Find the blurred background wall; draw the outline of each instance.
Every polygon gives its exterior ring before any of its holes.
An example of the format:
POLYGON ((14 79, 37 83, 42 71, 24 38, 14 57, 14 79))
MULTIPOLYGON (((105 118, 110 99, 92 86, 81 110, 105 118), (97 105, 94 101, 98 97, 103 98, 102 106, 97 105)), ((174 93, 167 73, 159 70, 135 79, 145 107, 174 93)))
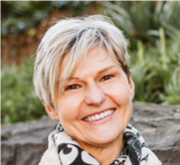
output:
POLYGON ((131 58, 131 68, 136 88, 134 101, 149 102, 161 104, 174 105, 180 104, 180 21, 179 17, 180 13, 180 2, 176 1, 147 1, 143 2, 139 1, 121 1, 112 2, 96 1, 11 1, 2 1, 1 4, 1 87, 1 119, 2 123, 12 123, 40 118, 45 112, 41 102, 35 93, 32 81, 35 54, 38 46, 44 34, 50 26, 54 24, 56 20, 62 19, 65 17, 71 17, 98 14, 102 14, 111 17, 113 22, 122 30, 129 41, 129 54, 131 58))

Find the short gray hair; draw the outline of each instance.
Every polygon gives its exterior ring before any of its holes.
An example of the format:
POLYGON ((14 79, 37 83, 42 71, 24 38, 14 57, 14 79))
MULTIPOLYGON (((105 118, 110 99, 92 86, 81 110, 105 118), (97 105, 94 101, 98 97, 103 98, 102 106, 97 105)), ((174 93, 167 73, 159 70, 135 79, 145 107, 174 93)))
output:
POLYGON ((71 76, 77 65, 80 60, 85 57, 88 51, 96 46, 105 47, 109 53, 122 68, 129 78, 129 71, 130 63, 129 56, 127 52, 127 42, 122 32, 113 24, 109 18, 101 15, 94 15, 90 16, 64 19, 59 21, 46 32, 38 48, 36 57, 34 73, 34 84, 36 92, 40 99, 50 106, 51 108, 56 109, 56 100, 57 94, 59 94, 63 86, 67 81, 67 79, 71 76), (68 52, 70 52, 67 63, 63 71, 60 82, 59 80, 60 66, 64 57, 68 52))

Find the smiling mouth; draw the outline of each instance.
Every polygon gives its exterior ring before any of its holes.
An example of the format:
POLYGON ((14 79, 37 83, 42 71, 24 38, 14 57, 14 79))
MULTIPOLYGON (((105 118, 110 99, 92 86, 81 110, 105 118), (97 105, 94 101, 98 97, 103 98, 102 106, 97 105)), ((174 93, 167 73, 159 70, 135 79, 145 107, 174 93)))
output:
POLYGON ((95 121, 100 120, 106 117, 111 115, 115 110, 115 108, 113 109, 107 110, 98 114, 93 115, 85 118, 82 120, 89 121, 95 121))

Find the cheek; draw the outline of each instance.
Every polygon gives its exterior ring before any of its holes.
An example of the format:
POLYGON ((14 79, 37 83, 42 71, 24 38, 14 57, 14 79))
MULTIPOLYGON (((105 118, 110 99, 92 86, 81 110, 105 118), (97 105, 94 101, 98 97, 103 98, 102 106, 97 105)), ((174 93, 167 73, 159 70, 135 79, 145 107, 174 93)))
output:
POLYGON ((130 100, 130 89, 128 84, 126 83, 124 83, 117 81, 116 82, 109 84, 104 85, 103 89, 104 93, 112 99, 118 104, 125 104, 129 102, 130 100))
POLYGON ((80 115, 80 108, 82 101, 82 97, 81 95, 83 94, 73 94, 75 95, 71 95, 59 100, 57 104, 58 104, 58 110, 57 110, 61 121, 64 120, 68 120, 72 121, 74 119, 78 119, 80 115))

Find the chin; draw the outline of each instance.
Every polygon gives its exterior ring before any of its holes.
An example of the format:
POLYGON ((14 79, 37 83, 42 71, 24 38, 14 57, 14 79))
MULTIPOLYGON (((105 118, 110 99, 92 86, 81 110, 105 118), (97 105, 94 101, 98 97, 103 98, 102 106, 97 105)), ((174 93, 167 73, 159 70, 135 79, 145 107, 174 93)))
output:
POLYGON ((111 132, 111 133, 107 131, 105 132, 108 132, 104 135, 102 135, 102 134, 98 136, 98 135, 91 137, 93 136, 89 136, 92 138, 87 138, 90 140, 88 140, 91 145, 93 145, 101 147, 111 144, 112 144, 116 141, 117 142, 122 140, 123 133, 122 135, 122 133, 120 134, 117 133, 117 131, 111 132))

